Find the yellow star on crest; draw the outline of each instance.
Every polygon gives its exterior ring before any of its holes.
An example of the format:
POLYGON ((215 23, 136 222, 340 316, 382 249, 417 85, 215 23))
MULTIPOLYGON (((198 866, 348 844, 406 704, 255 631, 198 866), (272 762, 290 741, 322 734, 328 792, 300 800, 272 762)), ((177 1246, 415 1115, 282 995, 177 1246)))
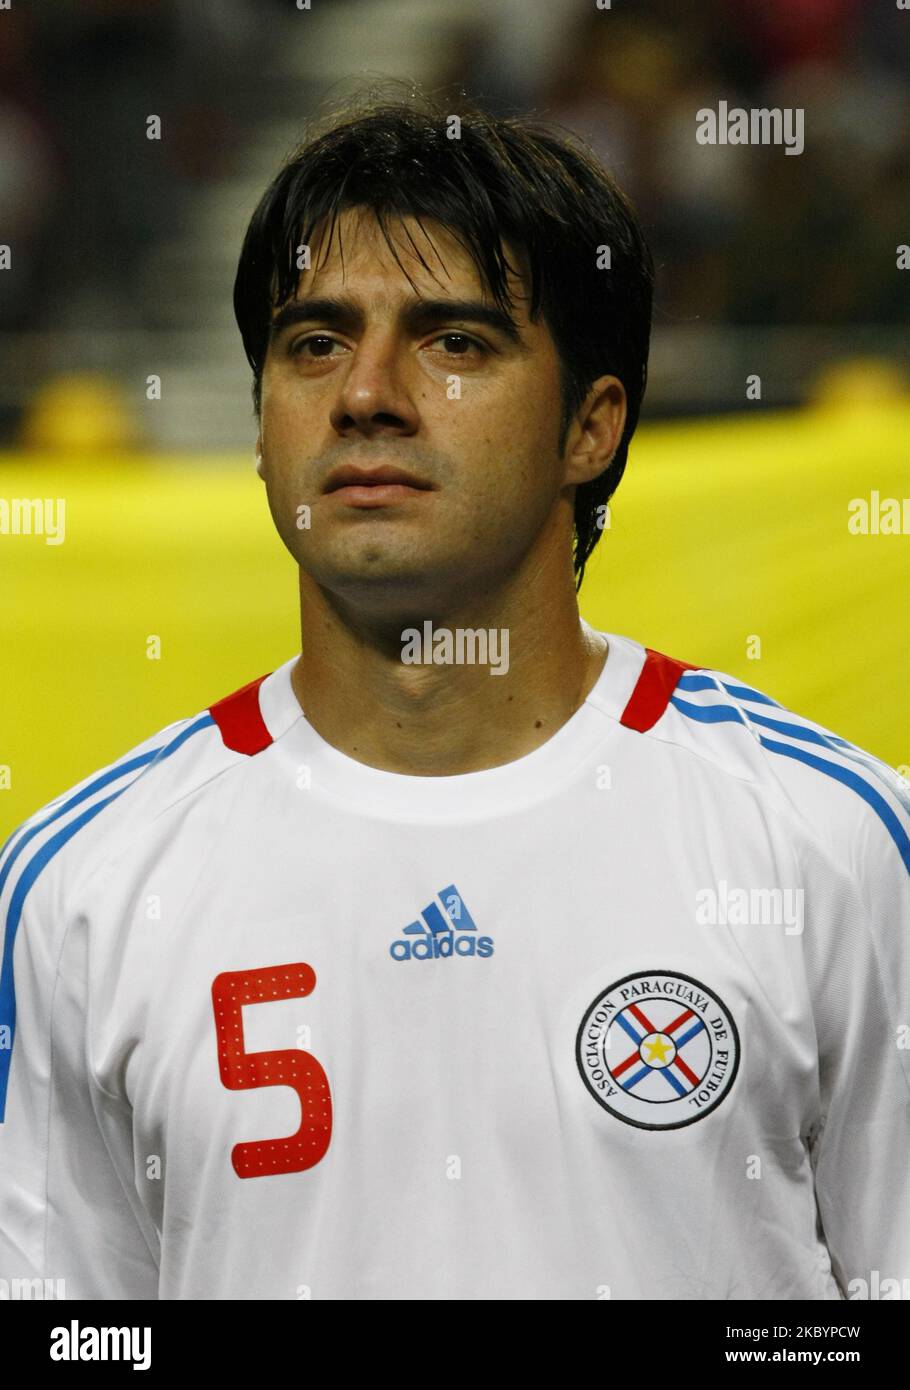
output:
POLYGON ((667 1058, 667 1052, 670 1045, 666 1038, 658 1036, 646 1044, 650 1054, 649 1060, 653 1062, 655 1057, 661 1062, 666 1062, 667 1058))

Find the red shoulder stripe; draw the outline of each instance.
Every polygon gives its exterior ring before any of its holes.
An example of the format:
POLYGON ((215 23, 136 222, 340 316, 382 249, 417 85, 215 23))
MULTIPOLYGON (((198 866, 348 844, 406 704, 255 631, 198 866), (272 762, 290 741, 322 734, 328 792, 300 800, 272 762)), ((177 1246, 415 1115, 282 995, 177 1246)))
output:
POLYGON ((646 659, 636 685, 620 719, 621 724, 639 732, 646 732, 654 726, 666 709, 680 676, 684 671, 702 669, 692 664, 681 661, 646 647, 646 659))
POLYGON ((220 731, 224 743, 229 749, 249 755, 257 753, 267 747, 273 740, 262 717, 259 704, 259 688, 267 675, 263 675, 209 707, 209 711, 220 731))

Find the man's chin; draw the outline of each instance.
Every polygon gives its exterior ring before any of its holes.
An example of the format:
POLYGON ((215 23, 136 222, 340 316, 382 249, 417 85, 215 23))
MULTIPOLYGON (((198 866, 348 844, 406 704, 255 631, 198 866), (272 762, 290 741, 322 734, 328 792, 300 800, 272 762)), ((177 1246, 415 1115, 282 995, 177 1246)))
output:
POLYGON ((394 554, 380 546, 359 549, 357 555, 349 553, 335 562, 314 563, 311 556, 299 561, 302 570, 322 589, 339 595, 366 608, 406 601, 410 606, 424 597, 428 600, 451 587, 454 575, 439 566, 438 557, 427 557, 424 562, 413 550, 406 554, 394 554))

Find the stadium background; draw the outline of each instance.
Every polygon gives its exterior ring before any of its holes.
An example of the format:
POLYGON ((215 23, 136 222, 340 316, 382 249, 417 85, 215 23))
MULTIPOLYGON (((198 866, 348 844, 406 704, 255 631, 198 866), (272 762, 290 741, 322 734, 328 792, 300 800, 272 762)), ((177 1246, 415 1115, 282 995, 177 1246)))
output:
POLYGON ((342 88, 385 76, 461 87, 492 110, 536 110, 587 137, 637 201, 659 266, 651 376, 641 428, 580 596, 585 618, 686 660, 728 671, 910 774, 910 535, 853 535, 846 524, 852 499, 910 497, 907 311, 910 273, 896 268, 897 246, 910 241, 910 14, 883 0, 707 0, 695 8, 657 0, 599 10, 585 0, 464 0, 313 0, 309 11, 277 0, 82 0, 33 15, 20 6, 0 15, 0 243, 12 246, 12 267, 0 277, 0 498, 65 498, 65 543, 0 533, 0 839, 38 806, 149 735, 282 662, 299 647, 294 566, 275 536, 254 462, 249 377, 229 303, 242 230, 258 196, 317 105, 342 88), (697 146, 694 111, 724 98, 731 105, 805 108, 806 152, 794 159, 778 148, 697 146), (762 400, 746 400, 746 377, 761 377, 762 400), (161 140, 145 138, 149 114, 161 115, 161 140), (161 399, 147 400, 146 381, 161 376, 161 399))

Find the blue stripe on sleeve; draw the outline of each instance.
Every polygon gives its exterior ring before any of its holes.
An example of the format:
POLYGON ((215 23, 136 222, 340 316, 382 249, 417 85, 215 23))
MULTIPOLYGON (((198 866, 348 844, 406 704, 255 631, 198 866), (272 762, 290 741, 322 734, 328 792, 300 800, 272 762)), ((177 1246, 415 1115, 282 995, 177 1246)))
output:
MULTIPOLYGON (((910 839, 900 820, 884 797, 862 777, 858 773, 819 757, 805 749, 759 735, 760 744, 771 751, 798 761, 820 772, 856 792, 872 809, 884 825, 895 845, 909 874, 910 872, 910 839)), ((734 707, 721 704, 697 706, 673 696, 670 701, 687 717, 700 723, 744 722, 743 712, 734 707)), ((801 726, 770 719, 750 712, 750 721, 791 735, 804 741, 829 745, 836 743, 849 749, 853 746, 801 726)), ((842 756, 850 756, 849 751, 842 756)))
MULTIPOLYGON (((27 863, 12 893, 7 914, 0 979, 0 1027, 9 1027, 8 1047, 0 1048, 0 1124, 4 1120, 5 1108, 15 1031, 16 1008, 13 965, 13 951, 26 895, 41 872, 61 848, 85 825, 132 786, 135 779, 88 808, 44 843, 27 863)), ((33 835, 85 800, 87 796, 110 784, 126 772, 171 756, 190 736, 215 723, 211 715, 207 712, 185 728, 169 743, 109 770, 24 835, 4 865, 0 890, 14 860, 33 835)))

